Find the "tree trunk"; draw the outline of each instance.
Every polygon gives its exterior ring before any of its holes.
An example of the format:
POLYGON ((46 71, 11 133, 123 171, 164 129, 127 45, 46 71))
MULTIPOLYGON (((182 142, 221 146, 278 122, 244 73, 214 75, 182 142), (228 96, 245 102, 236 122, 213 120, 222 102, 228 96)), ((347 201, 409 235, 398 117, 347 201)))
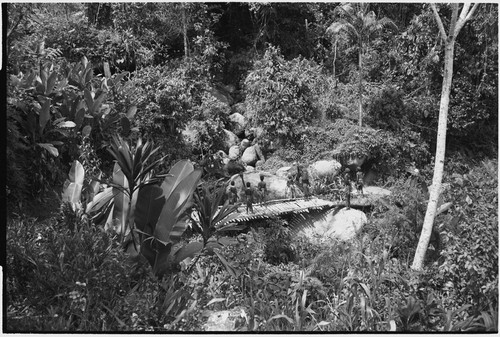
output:
POLYGON ((421 270, 423 265, 427 248, 430 240, 439 197, 441 190, 442 179, 444 170, 444 164, 446 143, 447 121, 453 72, 454 45, 455 39, 450 39, 446 42, 445 53, 445 59, 443 83, 441 96, 439 117, 438 124, 438 130, 433 179, 431 187, 429 200, 420 237, 416 251, 413 263, 411 267, 414 270, 421 270))
POLYGON ((458 34, 463 26, 473 15, 479 4, 474 4, 473 8, 469 11, 471 4, 469 3, 464 4, 459 18, 458 15, 459 3, 452 3, 452 15, 449 27, 449 34, 447 34, 435 4, 431 2, 431 7, 433 11, 442 39, 445 43, 445 58, 442 90, 438 123, 438 133, 437 137, 433 181, 430 190, 429 200, 420 237, 411 269, 418 271, 422 270, 426 252, 430 239, 436 214, 437 205, 441 190, 442 179, 443 175, 446 143, 447 119, 453 73, 454 51, 454 45, 458 34))
POLYGON ((362 97, 363 91, 362 80, 363 76, 362 71, 363 62, 362 64, 363 52, 363 46, 360 42, 359 49, 359 74, 358 81, 359 101, 359 115, 358 119, 360 128, 362 125, 363 112, 362 109, 362 97))
POLYGON ((335 37, 334 50, 333 68, 333 72, 334 88, 338 87, 337 86, 336 75, 336 65, 335 67, 337 52, 337 37, 335 37))
POLYGON ((185 3, 181 3, 182 9, 182 19, 183 31, 184 51, 184 57, 187 58, 188 58, 189 54, 188 44, 187 31, 186 12, 186 7, 185 3))

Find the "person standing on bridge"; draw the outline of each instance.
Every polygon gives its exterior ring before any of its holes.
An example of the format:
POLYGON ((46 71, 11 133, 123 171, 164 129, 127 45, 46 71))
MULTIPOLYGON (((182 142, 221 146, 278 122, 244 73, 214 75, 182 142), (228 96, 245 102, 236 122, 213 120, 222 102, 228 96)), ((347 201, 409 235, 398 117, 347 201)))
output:
POLYGON ((348 168, 345 169, 344 177, 344 181, 346 198, 346 208, 349 209, 350 209, 350 200, 351 188, 350 169, 348 168))
POLYGON ((360 167, 357 167, 356 178, 356 188, 359 194, 363 195, 363 174, 360 167))
POLYGON ((254 214, 253 207, 254 195, 254 191, 252 187, 251 186, 250 182, 248 182, 247 181, 245 190, 246 202, 246 211, 248 215, 249 211, 254 214))
POLYGON ((300 177, 300 183, 302 187, 303 192, 306 199, 310 197, 310 193, 309 186, 310 186, 309 175, 307 169, 308 168, 305 168, 301 165, 298 166, 298 170, 300 177))
POLYGON ((294 182, 294 178, 290 172, 288 175, 287 182, 287 186, 285 194, 285 196, 288 195, 288 191, 290 191, 291 195, 291 198, 294 199, 295 197, 294 182))
POLYGON ((238 197, 238 192, 234 181, 231 181, 231 184, 230 184, 228 196, 229 202, 230 205, 234 205, 237 203, 238 197))
POLYGON ((258 190, 260 198, 260 204, 262 205, 265 200, 267 192, 266 182, 264 182, 264 176, 262 173, 260 176, 260 181, 258 184, 258 190))

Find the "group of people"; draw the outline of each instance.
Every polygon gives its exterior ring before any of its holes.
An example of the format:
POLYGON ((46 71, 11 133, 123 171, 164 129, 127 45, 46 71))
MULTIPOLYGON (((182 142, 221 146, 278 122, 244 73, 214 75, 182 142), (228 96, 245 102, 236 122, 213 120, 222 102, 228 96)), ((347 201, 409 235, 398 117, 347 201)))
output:
MULTIPOLYGON (((257 191, 255 191, 250 182, 246 182, 246 186, 244 188, 244 195, 246 206, 246 213, 253 213, 253 203, 257 200, 261 205, 265 201, 267 193, 267 188, 266 183, 264 180, 264 175, 260 174, 260 180, 257 186, 257 191)), ((229 204, 236 204, 239 198, 237 189, 233 180, 229 188, 229 204)))
POLYGON ((304 194, 305 198, 310 198, 310 183, 309 174, 307 170, 301 164, 295 163, 297 168, 297 172, 295 175, 291 174, 288 175, 286 195, 290 192, 291 198, 295 198, 296 186, 300 188, 304 194))
MULTIPOLYGON (((261 174, 259 183, 257 185, 257 191, 252 187, 250 182, 247 181, 242 194, 245 200, 247 213, 253 213, 253 205, 255 201, 261 204, 266 200, 267 192, 266 182, 264 180, 264 175, 261 174)), ((308 171, 301 165, 297 164, 297 175, 288 175, 286 195, 290 192, 291 198, 295 198, 296 185, 303 191, 305 198, 310 198, 310 183, 308 171)), ((342 177, 344 188, 346 203, 346 208, 350 210, 350 201, 352 189, 350 168, 346 168, 342 177)), ((231 182, 228 192, 229 203, 235 205, 240 198, 234 181, 231 182)), ((363 195, 363 174, 359 166, 356 171, 356 175, 355 186, 358 192, 363 195)))

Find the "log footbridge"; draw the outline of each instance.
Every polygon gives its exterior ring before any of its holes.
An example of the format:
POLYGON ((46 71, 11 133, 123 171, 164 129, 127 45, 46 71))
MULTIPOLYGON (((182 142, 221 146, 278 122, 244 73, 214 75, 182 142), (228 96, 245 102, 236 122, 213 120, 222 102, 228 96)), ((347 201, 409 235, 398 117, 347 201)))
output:
POLYGON ((268 201, 261 204, 259 203, 253 204, 253 212, 246 213, 246 204, 241 204, 235 216, 230 222, 234 224, 238 224, 276 218, 282 218, 286 220, 291 228, 298 228, 325 217, 331 209, 337 208, 337 211, 344 207, 344 203, 337 203, 313 197, 308 198, 280 199, 268 201))

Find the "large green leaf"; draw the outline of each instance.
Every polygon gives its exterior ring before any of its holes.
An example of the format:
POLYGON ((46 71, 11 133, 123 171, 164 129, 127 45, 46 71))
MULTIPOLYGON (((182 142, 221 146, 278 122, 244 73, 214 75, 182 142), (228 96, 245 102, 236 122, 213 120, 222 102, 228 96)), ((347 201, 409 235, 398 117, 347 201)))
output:
POLYGON ((162 196, 163 191, 159 186, 151 185, 147 185, 139 189, 138 197, 136 205, 135 214, 135 224, 139 230, 144 231, 147 224, 154 225, 157 223, 160 214, 165 203, 165 199, 163 195, 162 196))
POLYGON ((43 148, 47 150, 52 156, 57 157, 59 154, 58 149, 53 146, 52 144, 48 143, 38 143, 36 144, 43 148))
POLYGON ((87 105, 87 110, 89 114, 93 114, 91 112, 94 102, 94 99, 93 99, 91 91, 90 91, 87 89, 85 89, 84 92, 84 98, 87 105))
MULTIPOLYGON (((154 237, 168 243, 171 239, 171 233, 175 224, 176 224, 192 200, 192 195, 201 177, 201 170, 195 170, 187 175, 180 173, 184 178, 180 181, 174 179, 170 176, 166 177, 161 189, 163 189, 167 181, 173 181, 177 184, 170 194, 164 193, 166 197, 166 202, 155 229, 154 237)), ((192 168, 192 164, 185 166, 188 170, 192 168)), ((170 190, 171 186, 167 185, 166 187, 170 190)))
MULTIPOLYGON (((117 223, 117 233, 121 235, 127 235, 128 224, 127 220, 128 220, 129 205, 130 197, 120 188, 113 186, 114 203, 113 218, 117 223)), ((113 174, 113 183, 126 189, 128 188, 128 182, 119 165, 115 163, 113 174)))
POLYGON ((51 94, 54 87, 55 83, 57 79, 57 72, 52 72, 47 81, 47 84, 45 90, 45 95, 47 95, 47 96, 51 94))
POLYGON ((69 174, 69 185, 65 189, 63 193, 63 198, 62 196, 63 201, 68 202, 75 204, 79 203, 81 199, 81 193, 83 186, 84 179, 85 173, 84 169, 81 163, 76 159, 72 164, 69 174))
POLYGON ((47 123, 50 119, 50 113, 51 99, 47 99, 44 103, 40 111, 38 112, 40 113, 39 120, 39 127, 40 125, 39 134, 42 135, 43 131, 47 123))
POLYGON ((68 187, 65 189, 62 197, 62 201, 65 202, 69 202, 73 204, 76 204, 80 202, 82 188, 81 184, 74 183, 70 183, 68 187))
POLYGON ((107 187, 101 192, 95 195, 95 196, 91 202, 87 204, 86 211, 86 213, 91 213, 99 211, 102 207, 106 206, 113 198, 113 188, 111 187, 107 187))
POLYGON ((190 258, 192 258, 203 250, 204 246, 202 242, 191 242, 186 245, 180 248, 174 255, 174 259, 175 263, 179 263, 185 259, 189 257, 190 258))
POLYGON ((75 160, 72 164, 69 175, 70 182, 74 182, 78 184, 83 185, 84 182, 85 172, 83 165, 77 160, 75 160))
POLYGON ((164 183, 162 184, 162 188, 164 192, 165 197, 168 199, 171 193, 182 180, 194 170, 193 164, 188 160, 181 160, 174 165, 170 170, 169 173, 171 176, 166 177, 164 183))

